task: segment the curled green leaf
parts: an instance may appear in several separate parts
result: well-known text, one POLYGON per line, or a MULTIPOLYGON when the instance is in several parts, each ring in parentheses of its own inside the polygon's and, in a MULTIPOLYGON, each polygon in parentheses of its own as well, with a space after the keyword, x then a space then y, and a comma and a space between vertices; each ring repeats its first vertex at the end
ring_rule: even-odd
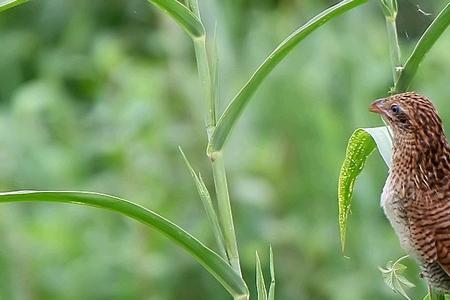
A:
POLYGON ((344 161, 340 171, 338 187, 339 224, 342 251, 344 252, 345 244, 347 221, 350 211, 355 181, 357 177, 361 172, 369 155, 372 153, 377 146, 386 164, 390 166, 392 147, 392 143, 390 137, 388 127, 376 127, 378 128, 357 129, 352 135, 349 140, 344 161))

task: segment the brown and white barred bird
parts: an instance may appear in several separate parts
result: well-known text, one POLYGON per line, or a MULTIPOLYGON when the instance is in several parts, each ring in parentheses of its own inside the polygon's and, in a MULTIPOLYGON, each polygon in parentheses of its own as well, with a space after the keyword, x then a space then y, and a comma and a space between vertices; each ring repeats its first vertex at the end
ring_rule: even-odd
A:
POLYGON ((391 128, 393 133, 393 150, 392 165, 381 198, 381 204, 387 217, 399 238, 402 248, 420 262, 423 276, 434 289, 450 294, 450 148, 444 134, 441 120, 429 99, 415 93, 402 93, 378 100, 371 104, 370 110, 381 115, 391 128))

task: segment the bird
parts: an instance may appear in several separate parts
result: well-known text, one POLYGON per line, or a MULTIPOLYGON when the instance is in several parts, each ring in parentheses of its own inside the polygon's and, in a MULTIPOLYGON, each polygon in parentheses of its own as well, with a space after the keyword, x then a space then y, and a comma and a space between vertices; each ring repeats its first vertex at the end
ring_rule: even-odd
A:
POLYGON ((417 260, 421 268, 421 277, 425 279, 430 287, 440 293, 450 293, 450 147, 446 138, 441 120, 435 107, 430 100, 426 97, 414 92, 406 92, 375 100, 370 106, 369 110, 380 115, 391 129, 393 141, 392 163, 381 197, 381 205, 397 236, 404 251, 417 260))

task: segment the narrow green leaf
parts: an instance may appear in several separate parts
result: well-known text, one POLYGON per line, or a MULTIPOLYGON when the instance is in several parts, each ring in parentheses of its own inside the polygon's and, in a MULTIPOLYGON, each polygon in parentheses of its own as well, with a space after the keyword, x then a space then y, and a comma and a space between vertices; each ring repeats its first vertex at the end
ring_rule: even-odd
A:
POLYGON ((0 12, 8 9, 26 2, 29 0, 0 0, 0 12))
POLYGON ((223 114, 220 118, 214 132, 208 147, 208 154, 221 150, 228 137, 230 132, 242 113, 246 105, 265 78, 269 75, 276 65, 282 61, 291 50, 305 38, 315 30, 329 21, 334 18, 353 8, 366 2, 368 0, 344 0, 320 13, 305 24, 296 30, 277 46, 275 50, 271 53, 259 67, 230 103, 223 114))
POLYGON ((266 289, 263 275, 260 261, 257 251, 256 253, 256 281, 258 300, 267 300, 267 293, 266 289))
POLYGON ((437 40, 442 34, 445 30, 450 24, 450 3, 448 3, 426 30, 418 42, 413 51, 411 55, 406 62, 398 80, 395 84, 394 88, 394 92, 403 92, 407 90, 412 80, 415 75, 420 64, 428 52, 437 40))
POLYGON ((191 235, 178 226, 159 215, 143 207, 129 201, 116 197, 98 193, 88 192, 64 191, 17 191, 13 192, 0 193, 0 203, 13 202, 58 202, 90 206, 114 211, 127 216, 153 228, 164 234, 187 251, 228 290, 229 293, 235 297, 248 295, 248 290, 246 284, 238 274, 230 267, 226 261, 191 235))
POLYGON ((192 13, 188 8, 181 3, 175 0, 147 0, 158 7, 173 18, 191 37, 196 38, 201 37, 205 35, 205 30, 203 25, 199 18, 192 13))
POLYGON ((380 153, 389 168, 391 164, 392 148, 392 143, 388 127, 377 127, 375 128, 361 128, 356 130, 352 135, 349 140, 344 161, 340 171, 338 187, 339 224, 342 251, 344 252, 345 248, 346 229, 348 216, 350 212, 352 196, 355 182, 357 177, 361 172, 368 157, 377 146, 380 153))
POLYGON ((274 264, 273 255, 272 246, 270 246, 270 266, 271 282, 269 287, 268 300, 274 300, 275 298, 275 275, 274 264))
POLYGON ((210 194, 200 174, 197 175, 183 151, 181 147, 178 148, 193 178, 205 210, 210 223, 212 227, 213 232, 216 238, 220 252, 223 258, 227 259, 225 248, 224 239, 222 231, 220 227, 217 215, 213 206, 210 194))

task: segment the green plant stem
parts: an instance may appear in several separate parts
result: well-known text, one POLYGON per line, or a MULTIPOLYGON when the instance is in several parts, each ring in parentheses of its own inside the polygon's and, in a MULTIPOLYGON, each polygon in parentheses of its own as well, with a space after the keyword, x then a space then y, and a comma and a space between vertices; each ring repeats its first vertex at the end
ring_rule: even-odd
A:
MULTIPOLYGON (((206 127, 208 139, 209 142, 216 124, 216 100, 214 96, 213 89, 210 61, 208 54, 206 43, 206 31, 204 31, 204 34, 198 37, 193 37, 193 41, 195 53, 196 57, 197 67, 207 109, 206 118, 206 127)), ((188 3, 194 15, 202 22, 199 6, 197 0, 189 0, 188 3)))
POLYGON ((240 276, 229 265, 226 261, 195 238, 181 228, 159 215, 138 205, 123 199, 103 194, 88 192, 26 191, 19 191, 15 192, 0 193, 0 203, 9 202, 59 202, 91 206, 114 211, 134 219, 146 225, 155 229, 164 234, 187 251, 221 283, 235 299, 245 299, 248 294, 247 286, 240 276))
POLYGON ((393 78, 393 82, 397 82, 397 81, 400 76, 402 69, 401 57, 401 53, 399 44, 396 23, 396 14, 393 16, 386 16, 386 22, 387 32, 389 44, 389 49, 391 61, 393 78))
MULTIPOLYGON (((221 224, 221 228, 224 239, 228 259, 232 268, 242 277, 237 244, 232 213, 230 200, 227 182, 226 171, 223 158, 223 152, 215 153, 214 157, 210 156, 213 173, 216 192, 218 208, 218 213, 221 224)), ((206 119, 207 127, 208 142, 209 142, 215 129, 216 123, 216 100, 212 78, 209 58, 206 46, 206 35, 193 39, 199 75, 207 104, 208 110, 206 119)), ((200 12, 197 0, 189 0, 189 5, 199 20, 201 20, 200 12)), ((249 295, 244 295, 244 298, 238 299, 247 299, 249 295)))
POLYGON ((412 80, 415 75, 420 64, 428 52, 442 34, 450 24, 450 4, 449 2, 430 25, 425 32, 421 37, 411 55, 408 59, 405 64, 398 80, 395 84, 393 91, 397 92, 402 92, 407 90, 412 80))
POLYGON ((212 85, 211 73, 209 63, 208 55, 206 45, 206 36, 204 35, 197 38, 193 38, 194 47, 196 56, 197 66, 200 80, 207 109, 206 118, 206 128, 209 142, 216 124, 216 109, 215 100, 213 96, 212 85))
POLYGON ((401 53, 398 38, 396 22, 397 15, 398 11, 398 7, 397 0, 380 0, 381 7, 385 16, 386 25, 388 42, 392 69, 393 79, 393 83, 397 82, 402 70, 401 53))
POLYGON ((230 264, 235 271, 242 276, 240 265, 239 256, 233 220, 228 188, 223 156, 222 152, 215 152, 213 157, 210 158, 211 160, 216 190, 218 206, 218 213, 222 227, 228 257, 230 264))

